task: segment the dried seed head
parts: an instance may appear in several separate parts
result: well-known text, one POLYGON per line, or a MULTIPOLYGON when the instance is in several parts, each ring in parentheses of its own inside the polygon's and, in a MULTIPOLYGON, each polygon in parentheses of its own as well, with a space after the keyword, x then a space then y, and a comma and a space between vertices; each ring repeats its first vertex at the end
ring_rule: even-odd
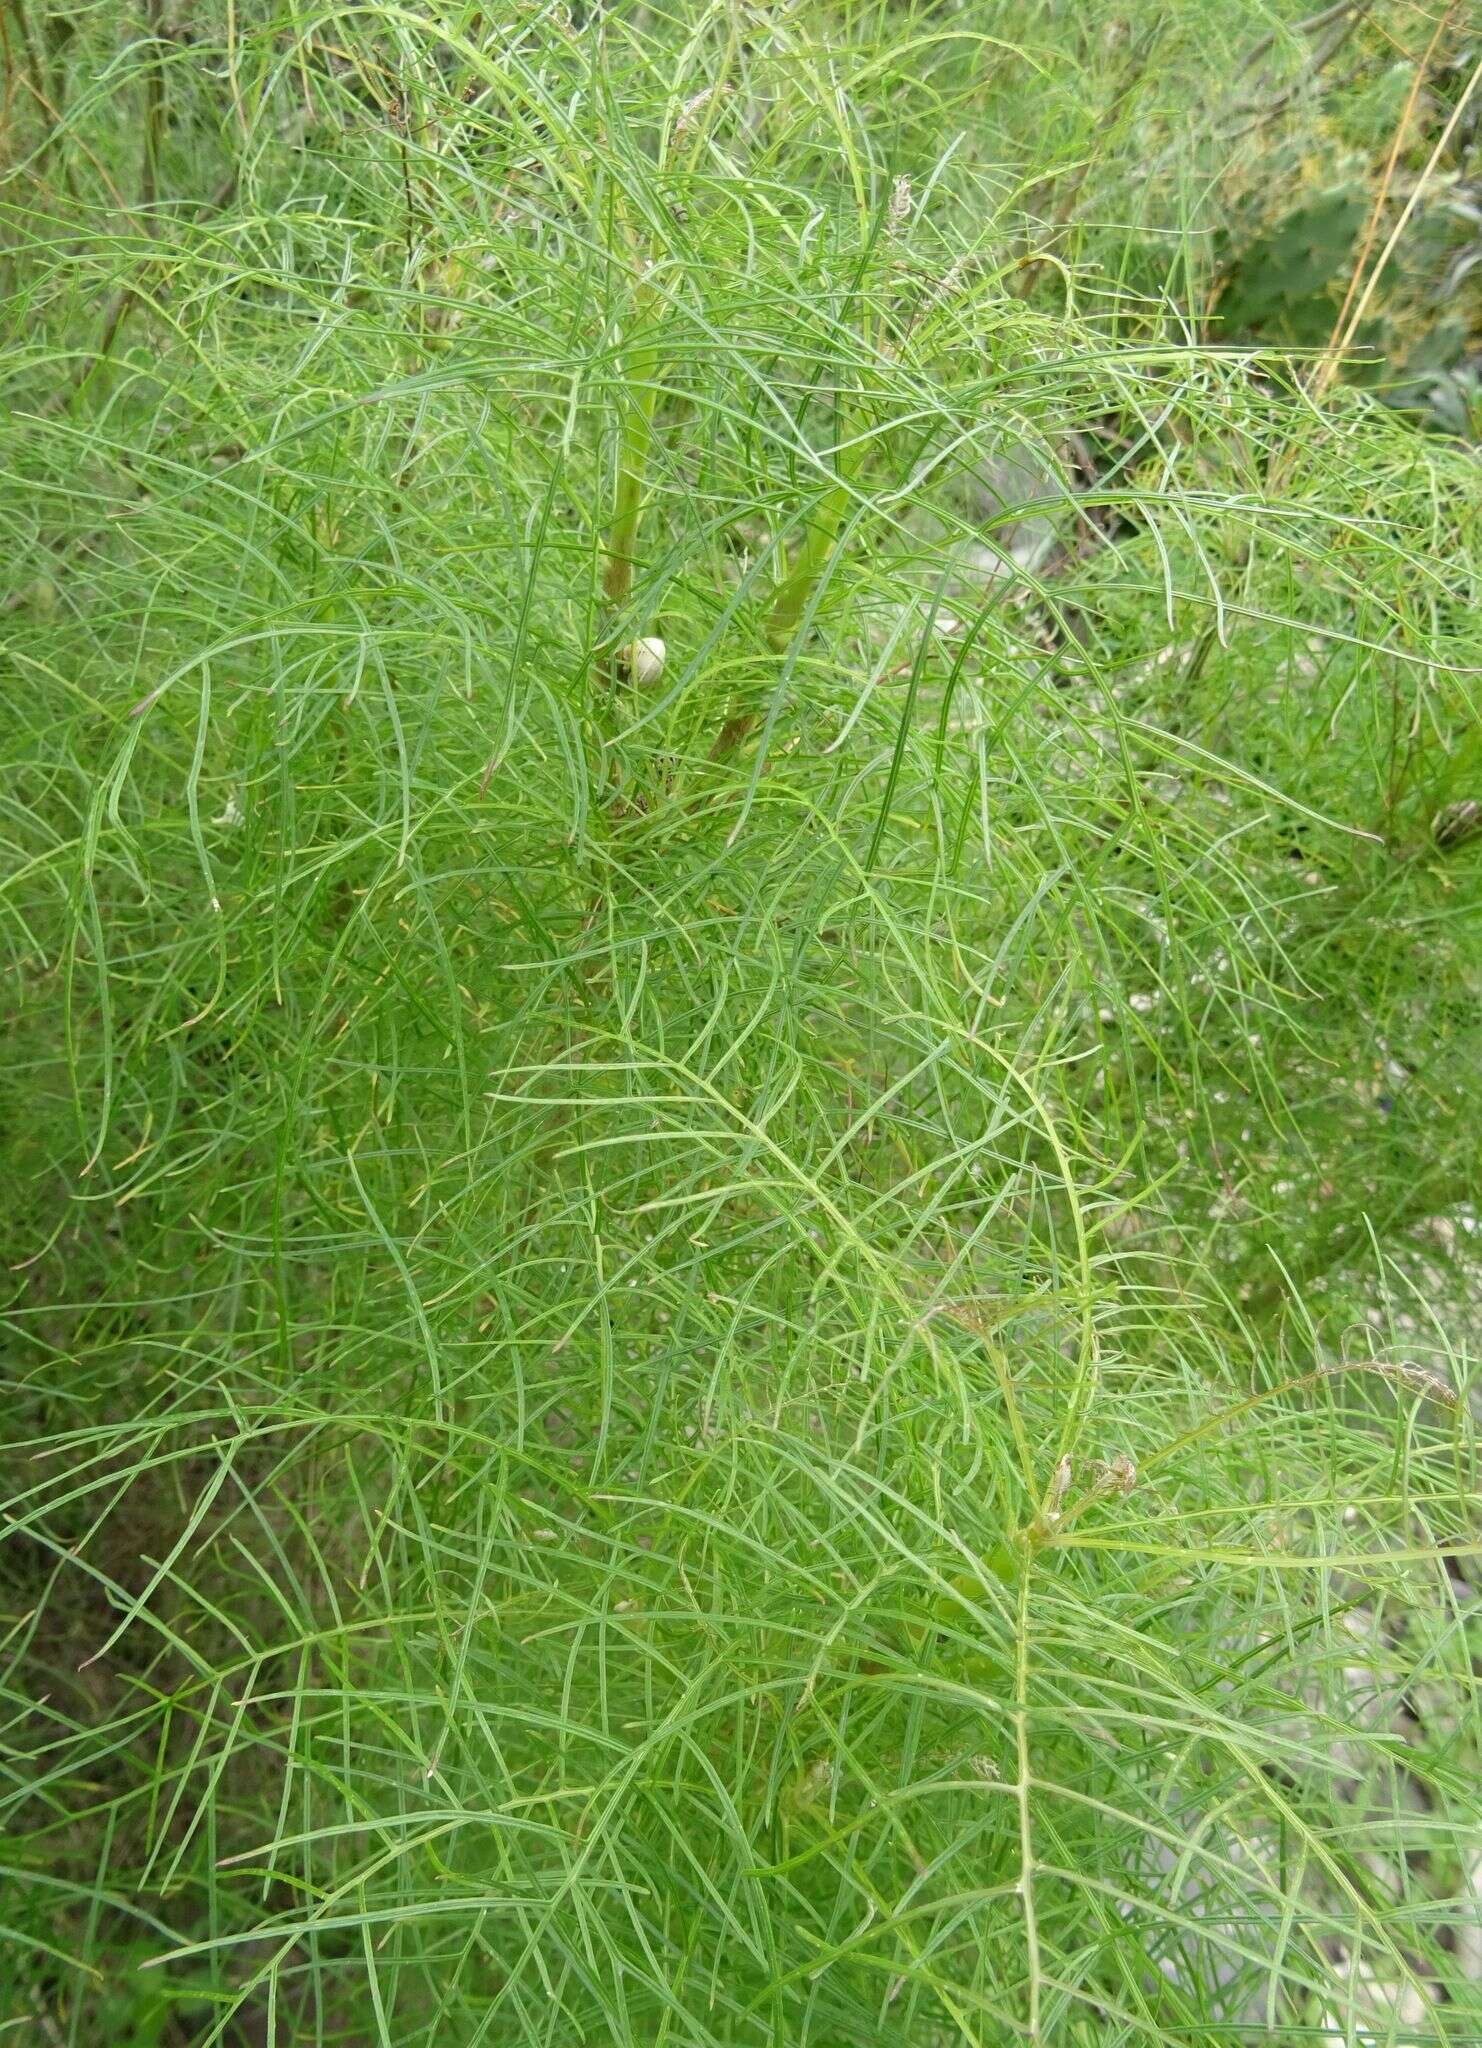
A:
POLYGON ((693 124, 696 117, 716 94, 718 90, 723 93, 729 91, 729 87, 712 84, 696 93, 683 104, 675 123, 672 140, 677 143, 693 124))
POLYGON ((1455 1409, 1459 1406, 1459 1397, 1454 1388, 1437 1372, 1409 1361, 1392 1362, 1360 1359, 1338 1362, 1321 1369, 1326 1376, 1336 1376, 1349 1372, 1367 1372, 1376 1374, 1422 1397, 1431 1399, 1448 1408, 1455 1409))
POLYGON ((1116 1496, 1124 1498, 1136 1487, 1137 1470, 1134 1462, 1125 1453, 1117 1453, 1109 1462, 1098 1464, 1092 1492, 1101 1497, 1116 1496))
POLYGON ((1071 1483, 1072 1473, 1071 1461, 1068 1455, 1060 1460, 1051 1479, 1046 1508, 1046 1519, 1056 1518, 1071 1483))
POLYGON ((796 1814, 804 1813, 832 1791, 834 1779, 834 1766, 827 1758, 819 1758, 797 1774, 781 1795, 780 1803, 784 1811, 796 1814))
POLYGON ((1072 1464, 1069 1455, 1064 1455, 1059 1461, 1051 1477, 1043 1506, 1022 1533, 1022 1540, 1031 1553, 1054 1539, 1054 1534, 1061 1521, 1061 1509, 1072 1480, 1072 1464))
POLYGON ((957 295, 961 288, 972 260, 968 255, 958 257, 941 279, 926 295, 923 305, 923 311, 929 311, 944 304, 957 295))

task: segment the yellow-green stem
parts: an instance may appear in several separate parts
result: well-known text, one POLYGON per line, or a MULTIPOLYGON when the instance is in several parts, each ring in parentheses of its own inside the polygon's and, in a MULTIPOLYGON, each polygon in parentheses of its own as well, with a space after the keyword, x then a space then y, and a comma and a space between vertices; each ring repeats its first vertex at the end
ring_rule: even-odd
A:
POLYGON ((773 648, 781 649, 789 641, 833 551, 851 494, 842 482, 830 490, 810 523, 791 567, 779 587, 766 621, 766 635, 773 648))
POLYGON ((604 597, 614 609, 624 604, 631 590, 637 551, 645 476, 651 441, 655 395, 654 381, 656 350, 646 348, 635 352, 627 366, 613 514, 608 536, 603 583, 604 597))
POLYGON ((859 461, 856 443, 849 443, 840 452, 837 463, 838 478, 811 518, 796 557, 778 589, 766 620, 766 637, 774 649, 783 649, 791 638, 828 565, 846 517, 852 494, 852 479, 859 461))

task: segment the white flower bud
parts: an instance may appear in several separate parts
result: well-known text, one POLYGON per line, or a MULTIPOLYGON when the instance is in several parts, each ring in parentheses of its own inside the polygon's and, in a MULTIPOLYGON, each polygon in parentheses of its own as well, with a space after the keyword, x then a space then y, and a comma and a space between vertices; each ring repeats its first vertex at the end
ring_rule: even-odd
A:
POLYGON ((623 651, 623 662, 631 679, 639 685, 652 684, 660 678, 664 670, 666 655, 665 642, 661 638, 649 636, 639 638, 623 651))

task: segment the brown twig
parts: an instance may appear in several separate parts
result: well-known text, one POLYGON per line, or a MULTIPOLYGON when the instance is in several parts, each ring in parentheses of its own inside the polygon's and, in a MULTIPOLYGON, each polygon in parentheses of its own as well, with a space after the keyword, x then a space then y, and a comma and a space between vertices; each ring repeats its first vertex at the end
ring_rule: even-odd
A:
POLYGON ((1331 384, 1346 322, 1377 233, 1402 149, 1406 141, 1430 62, 1454 12, 1455 0, 1450 0, 1414 73, 1410 88, 1393 136, 1389 155, 1373 202, 1345 296, 1332 330, 1327 349, 1313 377, 1313 393, 1320 396, 1331 384))
MULTIPOLYGON (((1357 268, 1333 338, 1323 360, 1314 389, 1319 395, 1331 380, 1342 352, 1349 347, 1363 320, 1384 271, 1414 213, 1478 85, 1482 83, 1482 59, 1478 59, 1412 190, 1400 215, 1373 264, 1358 299, 1348 311, 1359 272, 1357 268)), ((1421 74, 1417 72, 1417 89, 1421 74)))

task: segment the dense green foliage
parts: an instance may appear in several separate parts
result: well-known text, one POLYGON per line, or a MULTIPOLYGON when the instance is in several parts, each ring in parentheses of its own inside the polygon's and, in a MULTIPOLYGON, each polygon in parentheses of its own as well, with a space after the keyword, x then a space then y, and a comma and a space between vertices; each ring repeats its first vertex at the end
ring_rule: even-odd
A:
POLYGON ((1417 202, 1463 189, 1475 58, 1408 8, 1032 10, 984 0, 477 6, 43 8, 12 5, 7 153, 3 924, 12 995, 4 1090, 5 1364, 0 2039, 127 2044, 716 2044, 1476 2043, 1482 2037, 1475 1370, 1482 1037, 1482 531, 1456 215, 1417 202), (1365 305, 1351 292, 1406 207, 1423 216, 1365 305))

